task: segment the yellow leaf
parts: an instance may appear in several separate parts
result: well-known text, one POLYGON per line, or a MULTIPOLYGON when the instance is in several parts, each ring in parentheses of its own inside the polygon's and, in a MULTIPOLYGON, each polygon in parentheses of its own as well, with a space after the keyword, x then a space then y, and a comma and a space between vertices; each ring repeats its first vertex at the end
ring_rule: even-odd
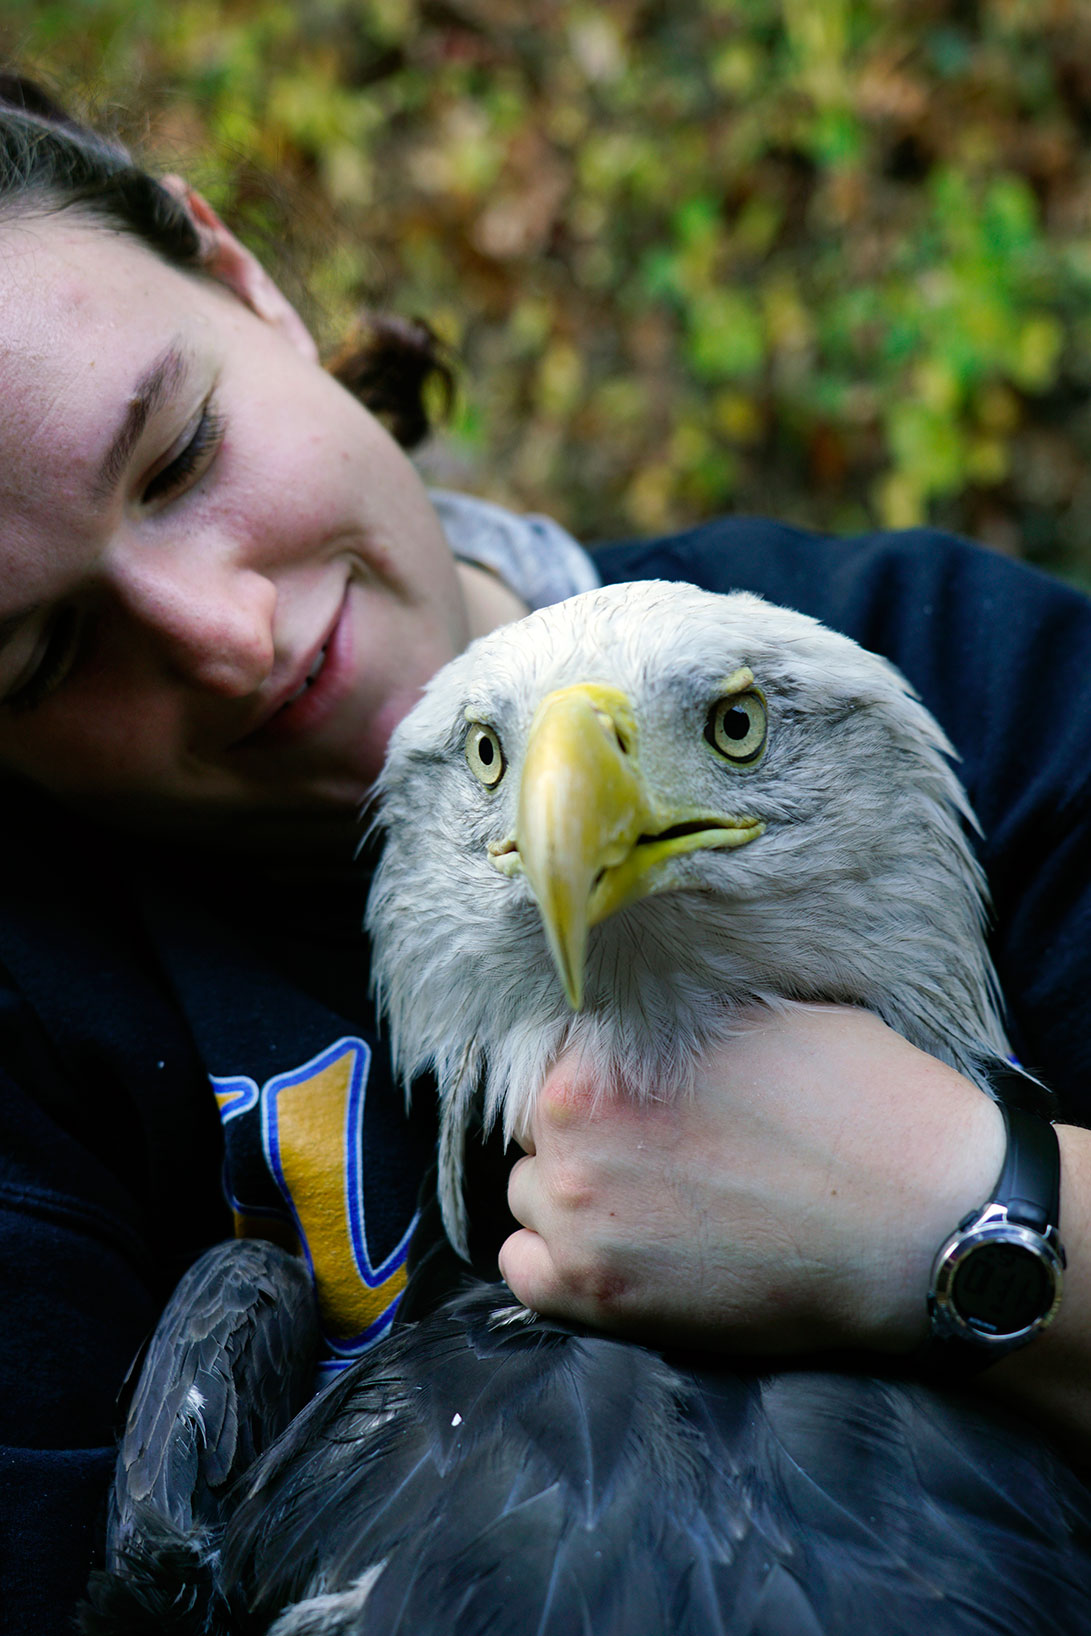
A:
POLYGON ((917 485, 904 472, 889 472, 879 479, 874 488, 875 505, 881 522, 884 527, 896 529, 918 526, 926 521, 926 510, 923 497, 917 485))
POLYGON ((1001 482, 1008 476, 1010 468, 1010 447, 999 437, 983 436, 969 439, 966 448, 965 473, 975 482, 983 486, 988 486, 1001 482))

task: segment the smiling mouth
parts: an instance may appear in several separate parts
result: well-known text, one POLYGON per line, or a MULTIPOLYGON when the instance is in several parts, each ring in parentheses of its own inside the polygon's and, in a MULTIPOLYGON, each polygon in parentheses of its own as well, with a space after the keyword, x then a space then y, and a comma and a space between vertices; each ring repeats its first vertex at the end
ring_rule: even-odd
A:
POLYGON ((315 682, 320 674, 326 662, 330 638, 321 648, 316 655, 311 667, 299 688, 279 706, 272 719, 288 708, 305 695, 315 682))
POLYGON ((341 698, 352 677, 352 639, 346 612, 347 592, 323 644, 316 651, 307 671, 297 687, 255 728, 236 741, 233 747, 247 750, 279 748, 294 740, 306 737, 320 726, 341 698))

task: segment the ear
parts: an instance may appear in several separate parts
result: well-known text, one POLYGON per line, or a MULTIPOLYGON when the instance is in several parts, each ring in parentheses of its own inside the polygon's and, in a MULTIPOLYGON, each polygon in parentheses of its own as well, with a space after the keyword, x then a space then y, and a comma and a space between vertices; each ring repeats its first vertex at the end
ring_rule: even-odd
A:
POLYGON ((205 199, 177 175, 161 177, 161 185, 183 205, 197 230, 201 245, 201 262, 204 270, 234 293, 261 318, 272 325, 308 360, 318 361, 317 346, 302 320, 255 257, 228 229, 205 199))

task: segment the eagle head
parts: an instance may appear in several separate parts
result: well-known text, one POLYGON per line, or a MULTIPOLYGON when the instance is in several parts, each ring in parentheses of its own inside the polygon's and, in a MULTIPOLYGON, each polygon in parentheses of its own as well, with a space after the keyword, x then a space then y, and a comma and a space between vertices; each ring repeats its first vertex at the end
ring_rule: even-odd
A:
POLYGON ((449 1235, 464 1250, 461 1143, 476 1093, 483 1091, 486 1128, 499 1116, 509 1137, 526 1121, 538 1089, 561 1052, 576 1048, 594 1082, 647 1097, 684 1093, 700 1055, 729 1034, 745 1007, 834 1001, 868 1007, 915 1044, 983 1083, 982 1066, 1007 1051, 984 936, 985 884, 965 831, 975 823, 942 731, 892 665, 808 617, 744 593, 715 595, 686 584, 646 581, 589 591, 491 633, 442 669, 393 735, 379 786, 378 823, 386 837, 367 908, 376 990, 404 1082, 433 1071, 441 1099, 441 1197, 449 1235))

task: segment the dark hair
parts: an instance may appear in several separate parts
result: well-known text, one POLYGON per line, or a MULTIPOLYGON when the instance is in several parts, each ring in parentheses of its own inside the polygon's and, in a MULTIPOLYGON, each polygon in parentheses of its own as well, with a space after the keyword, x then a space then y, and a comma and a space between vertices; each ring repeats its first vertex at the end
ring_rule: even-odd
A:
MULTIPOLYGON (((19 210, 79 208, 141 241, 173 265, 192 271, 201 270, 201 238, 182 202, 137 163, 124 145, 75 120, 35 82, 14 73, 0 71, 0 216, 19 210)), ((403 447, 411 448, 423 439, 431 426, 426 394, 433 379, 439 383, 444 408, 449 408, 453 392, 453 372, 436 336, 426 322, 370 313, 362 319, 358 334, 332 359, 330 370, 370 411, 383 421, 403 447)))

